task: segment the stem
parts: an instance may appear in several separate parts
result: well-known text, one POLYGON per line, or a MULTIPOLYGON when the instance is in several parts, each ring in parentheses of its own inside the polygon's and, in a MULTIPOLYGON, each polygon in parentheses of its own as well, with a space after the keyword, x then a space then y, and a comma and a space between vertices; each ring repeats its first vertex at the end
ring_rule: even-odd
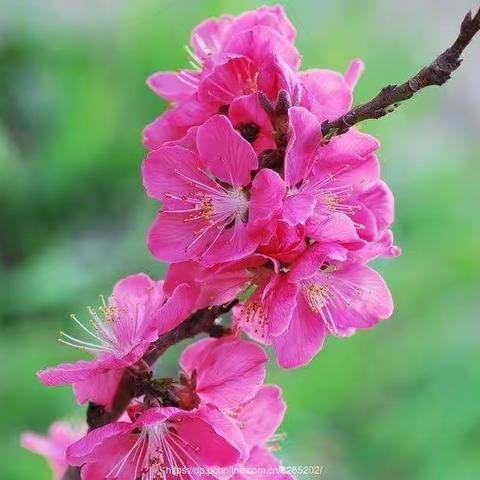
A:
MULTIPOLYGON (((214 323, 217 318, 230 310, 239 300, 235 300, 226 305, 216 306, 200 310, 194 313, 174 329, 160 336, 153 345, 153 349, 149 350, 142 359, 151 367, 168 348, 182 341, 202 333, 212 333, 214 337, 219 335, 219 326, 214 323)), ((90 431, 117 420, 127 408, 131 401, 136 395, 136 377, 127 368, 120 382, 116 393, 112 402, 112 407, 110 411, 106 410, 104 406, 90 403, 87 409, 87 423, 90 431)), ((71 466, 67 470, 61 480, 80 480, 80 467, 75 467, 71 466)))
POLYGON ((429 65, 424 67, 415 75, 405 82, 399 85, 389 85, 383 88, 378 95, 368 102, 355 107, 345 114, 333 121, 325 121, 322 125, 322 131, 324 142, 328 142, 332 137, 346 133, 351 127, 360 122, 369 119, 378 119, 394 111, 399 103, 412 97, 420 90, 429 86, 436 85, 441 86, 450 79, 451 75, 460 65, 462 61, 460 57, 465 49, 480 29, 480 8, 472 19, 472 13, 468 12, 461 25, 459 34, 453 45, 442 53, 429 65))

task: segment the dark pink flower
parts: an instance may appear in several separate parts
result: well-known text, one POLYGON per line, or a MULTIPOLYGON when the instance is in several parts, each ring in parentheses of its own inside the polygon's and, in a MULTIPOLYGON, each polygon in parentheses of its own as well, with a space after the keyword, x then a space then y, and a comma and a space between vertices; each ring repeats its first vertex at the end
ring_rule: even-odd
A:
POLYGON ((133 422, 115 422, 94 430, 68 448, 66 456, 72 465, 83 465, 82 476, 85 480, 125 480, 138 479, 147 480, 158 478, 172 479, 178 477, 172 469, 191 469, 191 473, 184 474, 184 478, 208 478, 194 473, 194 468, 212 466, 225 467, 238 463, 245 455, 243 441, 237 428, 217 410, 209 405, 196 411, 187 411, 172 407, 164 408, 151 408, 139 414, 133 422))
POLYGON ((66 452, 67 448, 81 437, 87 428, 74 427, 66 422, 55 422, 49 429, 47 437, 31 432, 24 433, 21 438, 21 443, 23 447, 46 458, 52 470, 54 480, 61 480, 69 465, 66 456, 66 452))
MULTIPOLYGON (((192 69, 175 72, 158 72, 149 77, 147 83, 159 95, 176 104, 144 129, 144 144, 150 149, 158 148, 168 141, 180 138, 187 133, 189 127, 202 124, 211 116, 220 111, 228 111, 228 107, 236 98, 261 91, 273 98, 278 94, 278 90, 288 84, 289 70, 297 71, 301 58, 293 44, 295 30, 287 18, 281 6, 260 8, 237 17, 225 16, 220 19, 211 19, 204 22, 193 31, 191 44, 193 49, 187 48, 192 69)), ((255 122, 252 117, 247 123, 255 122)))
POLYGON ((61 342, 91 352, 97 356, 94 360, 63 364, 39 372, 38 376, 43 383, 50 386, 73 384, 79 402, 93 401, 109 407, 112 398, 124 369, 133 365, 140 360, 152 343, 162 334, 167 332, 178 325, 191 313, 196 302, 197 291, 193 286, 179 285, 168 299, 163 292, 163 281, 155 282, 144 274, 135 274, 121 280, 115 285, 111 298, 97 311, 89 309, 92 326, 86 326, 74 317, 75 321, 89 337, 88 341, 79 339, 62 332, 61 342))
POLYGON ((277 173, 268 169, 261 169, 252 180, 252 173, 258 169, 257 157, 251 145, 236 132, 226 117, 217 115, 198 128, 196 136, 197 153, 179 146, 165 146, 149 154, 143 165, 144 184, 149 195, 164 202, 164 206, 151 229, 148 238, 149 248, 158 259, 173 262, 196 260, 209 265, 240 259, 252 253, 258 245, 275 227, 276 214, 281 210, 284 187, 283 181, 277 173))
POLYGON ((346 244, 351 244, 351 248, 358 248, 366 241, 374 241, 393 223, 393 196, 387 186, 380 180, 378 160, 374 153, 379 147, 378 141, 372 137, 352 129, 346 134, 333 139, 326 145, 320 144, 321 132, 321 125, 312 113, 301 107, 292 107, 289 111, 292 133, 287 148, 285 160, 285 179, 287 190, 283 214, 286 221, 292 225, 305 224, 305 233, 309 238, 321 242, 340 242, 346 244))
POLYGON ((292 267, 287 276, 288 282, 296 284, 298 288, 295 306, 292 312, 288 328, 280 335, 272 338, 272 343, 277 353, 279 365, 286 368, 299 366, 309 362, 321 349, 327 334, 340 337, 352 335, 356 330, 370 328, 383 319, 390 317, 393 311, 393 303, 389 290, 381 276, 368 266, 351 262, 334 260, 331 252, 326 251, 319 245, 313 247, 299 260, 292 267))
POLYGON ((280 267, 274 262, 261 267, 262 276, 258 275, 253 281, 254 292, 243 304, 235 308, 235 325, 257 341, 274 345, 279 365, 286 368, 296 367, 309 362, 321 349, 326 335, 343 337, 353 334, 356 330, 369 328, 392 315, 393 307, 391 295, 381 276, 365 264, 375 256, 396 256, 401 252, 393 246, 391 232, 386 231, 376 245, 369 245, 351 253, 344 247, 334 244, 313 244, 300 257, 287 267, 280 267))

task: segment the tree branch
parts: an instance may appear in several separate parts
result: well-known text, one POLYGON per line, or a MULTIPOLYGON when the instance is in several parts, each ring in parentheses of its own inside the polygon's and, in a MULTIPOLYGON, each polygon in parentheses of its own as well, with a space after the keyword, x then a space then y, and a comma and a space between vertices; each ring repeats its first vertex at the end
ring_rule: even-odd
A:
MULTIPOLYGON (((220 327, 214 323, 217 318, 231 309, 239 300, 234 300, 228 304, 200 310, 194 313, 182 323, 172 330, 159 337, 157 341, 153 344, 153 348, 144 355, 143 360, 151 367, 169 347, 201 333, 208 333, 214 336, 220 336, 220 327)), ((127 368, 120 382, 113 400, 111 411, 106 410, 104 406, 90 403, 87 409, 87 423, 89 430, 93 430, 116 420, 121 416, 137 393, 137 377, 127 368)), ((80 480, 80 468, 71 466, 66 471, 62 480, 80 480)))
POLYGON ((440 86, 450 79, 451 75, 460 65, 462 61, 460 57, 465 49, 480 29, 480 8, 472 19, 472 13, 468 12, 461 25, 460 32, 453 45, 443 52, 429 65, 424 67, 415 75, 400 85, 389 85, 383 88, 378 95, 368 102, 355 107, 342 116, 332 121, 325 121, 322 125, 322 132, 325 142, 329 141, 332 137, 346 133, 351 127, 360 122, 369 119, 378 119, 394 111, 399 103, 412 97, 420 90, 429 86, 436 85, 440 86))

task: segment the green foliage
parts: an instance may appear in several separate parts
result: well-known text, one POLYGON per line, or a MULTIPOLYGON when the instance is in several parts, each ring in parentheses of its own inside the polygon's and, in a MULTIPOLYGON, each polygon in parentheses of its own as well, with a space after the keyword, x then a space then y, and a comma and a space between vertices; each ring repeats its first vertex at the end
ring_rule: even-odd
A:
MULTIPOLYGON (((145 87, 144 80, 151 72, 187 65, 182 47, 188 40, 191 27, 208 16, 239 11, 259 5, 254 1, 227 1, 183 2, 143 0, 134 2, 106 2, 104 9, 81 2, 9 2, 0 45, 0 396, 0 477, 5 480, 50 478, 44 461, 19 448, 19 434, 26 429, 44 431, 56 417, 82 416, 68 388, 46 389, 36 380, 34 371, 77 354, 55 343, 56 331, 66 327, 70 311, 82 315, 87 304, 96 304, 100 293, 108 294, 116 278, 140 270, 160 278, 165 268, 150 257, 143 239, 158 206, 145 198, 138 170, 144 153, 140 141, 141 129, 166 106, 145 87)), ((290 409, 282 430, 288 434, 280 454, 288 464, 325 464, 325 478, 332 480, 378 479, 469 480, 477 477, 480 466, 478 447, 480 437, 478 319, 480 221, 475 208, 479 205, 478 139, 444 90, 432 90, 405 104, 387 118, 362 127, 382 138, 384 175, 395 191, 398 211, 395 232, 404 256, 378 265, 391 287, 397 305, 394 317, 377 328, 345 340, 330 339, 321 355, 310 365, 297 371, 281 371, 272 365, 271 380, 282 385, 290 409)), ((358 100, 366 100, 387 83, 402 80, 440 49, 426 39, 437 34, 421 15, 426 45, 418 47, 405 20, 397 26, 384 21, 397 2, 343 0, 338 2, 300 0, 284 3, 299 31, 299 45, 305 65, 344 70, 352 57, 364 57, 368 67, 358 89, 358 100)), ((468 96, 466 78, 474 72, 475 58, 470 58, 449 88, 468 96)), ((174 374, 176 349, 162 363, 162 376, 174 374)), ((465 12, 452 8, 453 22, 465 12)))

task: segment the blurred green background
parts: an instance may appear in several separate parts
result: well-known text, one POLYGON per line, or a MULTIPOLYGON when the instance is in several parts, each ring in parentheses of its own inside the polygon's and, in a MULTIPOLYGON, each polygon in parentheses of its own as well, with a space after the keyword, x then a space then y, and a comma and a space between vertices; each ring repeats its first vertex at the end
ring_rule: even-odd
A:
MULTIPOLYGON (((141 270, 160 278, 164 269, 149 256, 144 243, 145 232, 158 207, 143 194, 138 168, 144 154, 140 141, 141 128, 166 106, 145 87, 144 79, 153 71, 186 66, 184 48, 192 27, 207 16, 239 12, 262 4, 254 1, 122 0, 1 0, 0 23, 0 479, 7 480, 51 478, 43 460, 19 448, 19 432, 26 430, 45 431, 53 419, 84 415, 76 406, 69 388, 46 389, 35 378, 36 369, 77 357, 75 352, 56 343, 57 331, 66 326, 71 311, 84 316, 86 304, 97 304, 99 293, 108 294, 116 278, 141 270)), ((363 129, 380 137, 383 174, 396 194, 397 218, 394 230, 404 256, 378 265, 390 284, 397 306, 393 319, 344 341, 330 338, 323 352, 309 366, 296 371, 279 371, 272 363, 270 378, 282 386, 290 409, 281 430, 288 434, 280 454, 289 465, 318 464, 326 466, 322 478, 333 480, 381 479, 468 480, 480 478, 480 320, 480 219, 480 88, 480 38, 467 51, 465 64, 446 87, 427 90, 386 119, 365 124, 363 129)), ((316 66, 344 71, 352 57, 363 57, 367 68, 356 91, 356 102, 368 99, 387 83, 400 82, 444 48, 455 37, 460 20, 475 1, 417 0, 294 0, 283 2, 298 30, 298 46, 304 56, 304 68, 316 66)), ((176 350, 164 359, 163 369, 174 370, 176 350)))

